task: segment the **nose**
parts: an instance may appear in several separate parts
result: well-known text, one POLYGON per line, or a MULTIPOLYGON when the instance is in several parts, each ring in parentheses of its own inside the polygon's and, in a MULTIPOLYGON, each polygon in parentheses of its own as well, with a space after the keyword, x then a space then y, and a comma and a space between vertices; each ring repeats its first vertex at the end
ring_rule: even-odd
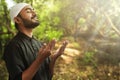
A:
POLYGON ((32 15, 35 16, 36 16, 36 12, 33 10, 32 11, 32 15))

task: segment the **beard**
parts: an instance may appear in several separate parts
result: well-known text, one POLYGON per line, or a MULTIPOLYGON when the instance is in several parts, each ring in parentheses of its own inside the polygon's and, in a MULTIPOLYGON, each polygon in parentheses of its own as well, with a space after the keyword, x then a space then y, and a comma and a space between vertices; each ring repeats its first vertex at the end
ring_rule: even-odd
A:
POLYGON ((25 18, 21 17, 22 20, 24 25, 26 28, 34 28, 37 27, 39 25, 39 21, 38 20, 34 20, 36 18, 36 16, 31 17, 30 21, 29 19, 25 19, 25 18), (34 21, 33 21, 34 20, 34 21))

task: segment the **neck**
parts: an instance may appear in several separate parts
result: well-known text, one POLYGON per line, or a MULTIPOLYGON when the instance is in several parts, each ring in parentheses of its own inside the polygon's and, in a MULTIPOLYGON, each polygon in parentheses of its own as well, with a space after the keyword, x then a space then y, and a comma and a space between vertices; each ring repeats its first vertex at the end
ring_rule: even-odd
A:
POLYGON ((18 30, 23 33, 29 37, 31 37, 32 39, 33 31, 32 33, 33 29, 24 28, 23 30, 23 28, 18 30))
POLYGON ((23 31, 24 34, 32 38, 33 32, 32 34, 32 30, 26 30, 28 31, 23 31))

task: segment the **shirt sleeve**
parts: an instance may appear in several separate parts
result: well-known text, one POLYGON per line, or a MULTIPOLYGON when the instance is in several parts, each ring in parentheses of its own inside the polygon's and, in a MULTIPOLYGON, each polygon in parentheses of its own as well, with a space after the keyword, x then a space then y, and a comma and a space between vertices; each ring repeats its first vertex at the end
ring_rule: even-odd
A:
POLYGON ((49 65, 50 67, 50 60, 51 62, 50 57, 48 57, 45 62, 45 66, 46 70, 47 73, 46 73, 49 77, 48 76, 49 79, 47 80, 51 80, 52 78, 52 76, 51 71, 49 65))
POLYGON ((10 80, 22 80, 22 73, 24 69, 24 67, 21 54, 20 55, 20 50, 19 46, 16 45, 16 44, 12 44, 8 46, 4 49, 6 50, 4 52, 3 58, 5 61, 7 69, 8 69, 9 75, 10 80))

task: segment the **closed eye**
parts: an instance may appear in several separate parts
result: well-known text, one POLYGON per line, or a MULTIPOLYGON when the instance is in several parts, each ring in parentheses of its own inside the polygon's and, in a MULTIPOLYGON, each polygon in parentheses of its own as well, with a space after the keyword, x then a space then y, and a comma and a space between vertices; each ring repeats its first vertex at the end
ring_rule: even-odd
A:
POLYGON ((26 8, 26 12, 28 13, 30 13, 35 10, 31 8, 26 8))

